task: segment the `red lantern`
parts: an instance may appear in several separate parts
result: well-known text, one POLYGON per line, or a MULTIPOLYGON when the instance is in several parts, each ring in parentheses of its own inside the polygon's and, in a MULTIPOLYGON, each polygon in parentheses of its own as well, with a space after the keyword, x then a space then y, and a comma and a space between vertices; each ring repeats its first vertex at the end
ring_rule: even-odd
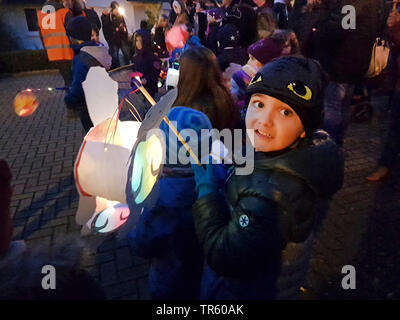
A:
POLYGON ((17 115, 21 117, 25 117, 31 115, 36 110, 39 105, 39 104, 36 97, 29 88, 26 90, 21 92, 17 94, 14 100, 14 109, 17 115))
POLYGON ((189 34, 186 26, 184 25, 177 25, 172 27, 168 32, 167 30, 166 36, 165 38, 167 47, 169 51, 172 51, 177 48, 183 48, 185 44, 189 37, 189 34))

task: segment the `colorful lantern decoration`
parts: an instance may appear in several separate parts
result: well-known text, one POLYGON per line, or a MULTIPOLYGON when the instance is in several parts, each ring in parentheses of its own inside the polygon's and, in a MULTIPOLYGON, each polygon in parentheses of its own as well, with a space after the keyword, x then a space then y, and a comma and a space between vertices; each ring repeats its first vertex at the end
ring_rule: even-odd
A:
POLYGON ((39 103, 34 93, 29 89, 24 90, 26 91, 19 92, 16 96, 14 100, 14 109, 17 115, 21 117, 25 117, 29 116, 33 113, 34 113, 37 108, 39 105, 39 103))
POLYGON ((80 198, 76 218, 77 224, 82 225, 82 234, 91 232, 98 233, 109 233, 120 227, 126 220, 129 215, 129 209, 126 205, 125 189, 130 155, 136 140, 141 123, 136 121, 119 121, 115 115, 118 111, 118 84, 110 78, 105 70, 99 67, 90 68, 83 86, 89 114, 94 126, 86 135, 79 151, 75 164, 74 170, 76 185, 80 198))

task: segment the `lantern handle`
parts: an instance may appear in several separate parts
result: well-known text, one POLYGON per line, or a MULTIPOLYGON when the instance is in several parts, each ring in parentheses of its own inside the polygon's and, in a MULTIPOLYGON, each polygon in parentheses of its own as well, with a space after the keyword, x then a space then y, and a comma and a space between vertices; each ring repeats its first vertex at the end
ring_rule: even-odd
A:
MULTIPOLYGON (((164 116, 163 119, 165 122, 169 127, 173 133, 174 133, 196 163, 197 165, 201 166, 201 164, 198 158, 194 153, 187 143, 180 134, 175 127, 170 121, 167 116, 164 116)), ((135 83, 138 87, 138 88, 150 103, 153 107, 156 103, 155 101, 148 92, 139 81, 135 82, 135 83)))

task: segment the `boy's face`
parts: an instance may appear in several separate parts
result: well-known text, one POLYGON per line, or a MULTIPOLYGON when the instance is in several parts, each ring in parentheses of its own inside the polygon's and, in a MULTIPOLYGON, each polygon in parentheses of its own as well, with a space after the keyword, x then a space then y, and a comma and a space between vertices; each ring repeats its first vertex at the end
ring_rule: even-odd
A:
POLYGON ((249 103, 246 118, 246 129, 254 129, 254 141, 252 141, 254 147, 256 151, 267 152, 282 150, 292 145, 299 137, 304 139, 305 135, 303 126, 299 117, 290 106, 275 98, 264 94, 253 94, 249 103))

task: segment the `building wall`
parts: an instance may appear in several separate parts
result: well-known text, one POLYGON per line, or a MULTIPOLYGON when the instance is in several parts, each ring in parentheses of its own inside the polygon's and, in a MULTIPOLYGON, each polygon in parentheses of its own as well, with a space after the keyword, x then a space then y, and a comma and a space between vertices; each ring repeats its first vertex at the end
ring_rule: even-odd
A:
MULTIPOLYGON (((31 5, 27 0, 27 4, 17 5, 0 5, 0 21, 8 35, 16 45, 17 50, 31 50, 44 49, 38 31, 30 32, 27 25, 24 9, 29 8, 40 9, 41 7, 37 5, 31 5)), ((117 0, 125 10, 125 19, 130 37, 136 30, 140 28, 140 21, 148 18, 145 12, 147 8, 159 6, 158 4, 135 2, 129 2, 125 0, 117 0)), ((110 7, 111 0, 86 0, 87 7, 93 7, 99 16, 101 17, 103 10, 110 7)), ((100 33, 100 41, 107 45, 102 31, 100 33)))
POLYGON ((0 8, 0 19, 3 26, 3 31, 7 33, 7 36, 11 41, 16 43, 17 47, 14 49, 25 50, 37 50, 43 48, 38 31, 32 32, 28 30, 24 9, 27 8, 33 8, 38 9, 38 6, 33 6, 28 4, 24 5, 2 6, 0 8))

